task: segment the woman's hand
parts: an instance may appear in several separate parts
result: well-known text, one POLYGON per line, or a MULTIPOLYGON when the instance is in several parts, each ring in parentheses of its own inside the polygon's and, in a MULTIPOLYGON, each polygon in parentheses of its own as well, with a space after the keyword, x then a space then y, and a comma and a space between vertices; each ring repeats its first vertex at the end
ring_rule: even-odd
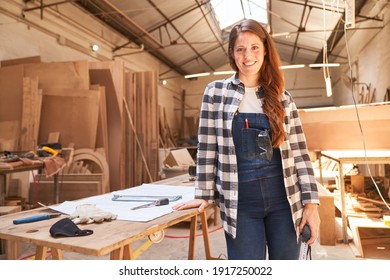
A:
POLYGON ((208 205, 208 203, 206 200, 200 199, 195 199, 190 201, 179 203, 177 204, 172 207, 173 210, 182 210, 187 209, 194 208, 198 207, 198 209, 201 213, 208 205))
POLYGON ((303 215, 301 223, 299 229, 301 233, 306 223, 309 226, 311 234, 311 238, 309 239, 307 243, 308 245, 312 245, 318 237, 320 221, 318 210, 318 205, 313 203, 307 203, 309 204, 305 204, 303 211, 303 215))

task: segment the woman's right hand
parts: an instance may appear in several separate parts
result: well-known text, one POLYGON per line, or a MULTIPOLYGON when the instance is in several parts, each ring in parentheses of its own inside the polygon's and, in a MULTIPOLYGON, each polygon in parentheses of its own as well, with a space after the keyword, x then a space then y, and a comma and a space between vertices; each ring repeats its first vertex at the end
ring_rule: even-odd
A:
POLYGON ((206 200, 200 199, 195 199, 185 202, 179 203, 173 206, 172 209, 175 210, 183 210, 187 209, 194 208, 198 207, 198 209, 201 213, 208 205, 208 203, 206 200))

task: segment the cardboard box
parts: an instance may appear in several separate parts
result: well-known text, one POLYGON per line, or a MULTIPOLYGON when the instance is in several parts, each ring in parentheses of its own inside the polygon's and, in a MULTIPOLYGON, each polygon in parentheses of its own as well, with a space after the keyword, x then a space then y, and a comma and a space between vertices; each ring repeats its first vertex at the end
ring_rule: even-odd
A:
POLYGON ((355 193, 364 193, 365 182, 365 178, 364 175, 356 174, 358 175, 351 175, 351 184, 352 192, 355 193))
POLYGON ((182 149, 171 150, 168 155, 165 159, 163 163, 165 166, 170 167, 176 166, 183 167, 187 167, 191 165, 195 165, 195 163, 188 150, 184 148, 182 149))

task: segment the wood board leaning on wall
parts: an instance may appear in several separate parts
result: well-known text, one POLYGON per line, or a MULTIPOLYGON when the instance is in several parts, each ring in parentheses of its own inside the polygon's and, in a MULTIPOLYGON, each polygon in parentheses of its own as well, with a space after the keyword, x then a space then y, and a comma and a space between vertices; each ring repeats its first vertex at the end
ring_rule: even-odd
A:
POLYGON ((3 62, 0 71, 0 150, 26 151, 35 150, 38 143, 47 143, 50 132, 56 132, 63 147, 71 147, 76 151, 80 149, 89 149, 94 152, 99 152, 107 162, 108 169, 102 172, 108 172, 109 183, 102 191, 106 192, 131 187, 147 182, 158 180, 159 117, 157 99, 157 84, 158 78, 156 72, 126 73, 123 63, 117 61, 99 62, 78 61, 56 62, 37 62, 37 60, 20 59, 3 62), (126 101, 137 132, 129 127, 129 116, 124 110, 124 101, 126 101), (135 144, 135 138, 141 139, 139 146, 135 144))

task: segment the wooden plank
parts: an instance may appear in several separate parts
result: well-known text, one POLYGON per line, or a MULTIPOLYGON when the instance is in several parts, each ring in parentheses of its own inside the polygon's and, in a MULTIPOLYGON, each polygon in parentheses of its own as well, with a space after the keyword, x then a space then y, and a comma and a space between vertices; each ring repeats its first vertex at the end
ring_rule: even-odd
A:
POLYGON ((98 120, 97 132, 96 141, 96 145, 95 145, 97 149, 102 149, 105 158, 109 158, 109 150, 108 137, 107 116, 107 109, 106 100, 105 87, 97 85, 91 85, 91 89, 95 90, 99 90, 101 95, 100 102, 98 120))
POLYGON ((39 56, 31 56, 33 57, 28 57, 13 59, 5 60, 1 61, 1 67, 5 67, 15 65, 30 63, 40 63, 41 61, 41 57, 39 56))
POLYGON ((148 84, 150 85, 150 92, 151 98, 150 111, 152 114, 151 123, 150 148, 150 171, 152 175, 152 181, 156 181, 160 179, 159 174, 159 157, 158 159, 159 151, 159 125, 158 102, 158 97, 157 95, 158 91, 157 89, 158 77, 156 72, 149 72, 149 80, 148 84))
MULTIPOLYGON (((93 173, 89 174, 60 174, 58 178, 59 182, 64 181, 102 181, 103 179, 103 173, 93 173)), ((38 182, 43 182, 41 181, 50 182, 54 182, 54 178, 52 177, 47 177, 44 175, 39 175, 39 174, 35 176, 35 180, 38 182)))
POLYGON ((89 69, 91 84, 97 84, 105 87, 107 111, 108 140, 109 152, 109 157, 107 158, 109 166, 110 178, 110 190, 112 191, 122 189, 123 187, 122 153, 123 137, 122 118, 120 112, 120 107, 122 107, 122 103, 118 104, 117 96, 110 70, 106 69, 89 69))
MULTIPOLYGON (((66 201, 75 200, 97 195, 102 194, 102 185, 101 181, 62 181, 59 185, 59 203, 66 201)), ((35 187, 34 183, 30 183, 29 198, 30 203, 40 202, 46 204, 54 204, 54 186, 52 182, 46 181, 39 181, 35 187)))
POLYGON ((0 121, 21 121, 22 112, 23 88, 23 81, 24 69, 23 65, 16 65, 3 68, 0 68, 0 121))
POLYGON ((390 229, 389 227, 385 225, 383 221, 379 219, 368 219, 360 218, 348 217, 348 221, 352 232, 353 238, 354 243, 358 250, 358 256, 365 257, 363 247, 364 240, 362 240, 362 238, 360 230, 364 228, 379 229, 384 229, 389 233, 390 229))
POLYGON ((89 70, 88 61, 68 61, 64 62, 58 62, 38 63, 34 63, 24 64, 24 77, 39 77, 39 89, 77 89, 88 90, 90 85, 88 69, 89 70))
POLYGON ((358 175, 351 175, 351 182, 352 192, 355 193, 364 193, 365 181, 365 176, 360 174, 356 174, 358 175))
MULTIPOLYGON (((338 107, 310 109, 305 109, 299 110, 300 116, 307 141, 309 150, 329 150, 362 149, 360 128, 356 118, 356 114, 354 106, 346 106, 344 107, 338 107), (320 131, 317 127, 321 127, 320 131)), ((386 150, 390 149, 390 141, 387 140, 390 138, 390 103, 378 103, 367 105, 359 105, 358 108, 361 124, 365 135, 366 149, 380 150, 382 149, 386 150)))
POLYGON ((60 139, 60 132, 53 132, 49 133, 47 144, 48 143, 59 143, 60 139))
POLYGON ((125 144, 126 142, 125 151, 125 162, 127 163, 125 167, 125 186, 130 187, 136 186, 135 181, 135 167, 134 163, 135 161, 136 141, 134 135, 134 122, 133 120, 135 108, 135 83, 134 79, 135 75, 131 72, 127 72, 125 78, 126 82, 125 105, 125 117, 124 121, 125 129, 124 131, 125 135, 125 144))
POLYGON ((18 120, 14 121, 0 121, 0 150, 5 151, 3 150, 12 151, 18 150, 18 143, 20 131, 20 122, 21 121, 18 120))
POLYGON ((124 62, 120 60, 115 60, 111 61, 105 61, 93 62, 89 62, 89 69, 101 70, 104 69, 109 70, 111 75, 117 101, 117 104, 119 104, 119 111, 122 116, 123 112, 123 106, 121 106, 123 102, 122 101, 124 95, 125 89, 125 79, 124 62))
POLYGON ((40 118, 41 113, 42 101, 42 92, 38 88, 38 77, 24 77, 23 80, 23 91, 22 114, 21 129, 20 144, 19 146, 21 151, 35 151, 38 144, 38 138, 40 118))
POLYGON ((22 210, 21 207, 22 206, 0 206, 0 216, 1 216, 14 213, 20 212, 22 210))
POLYGON ((45 143, 50 133, 57 130, 61 136, 60 142, 65 147, 73 143, 76 149, 85 148, 95 149, 98 118, 100 100, 100 91, 69 89, 46 89, 43 93, 39 138, 38 139, 39 143, 45 143))
POLYGON ((319 241, 321 245, 332 245, 330 246, 336 245, 336 229, 334 196, 327 190, 323 186, 319 186, 319 197, 320 201, 319 212, 320 220, 321 220, 319 232, 319 241))

